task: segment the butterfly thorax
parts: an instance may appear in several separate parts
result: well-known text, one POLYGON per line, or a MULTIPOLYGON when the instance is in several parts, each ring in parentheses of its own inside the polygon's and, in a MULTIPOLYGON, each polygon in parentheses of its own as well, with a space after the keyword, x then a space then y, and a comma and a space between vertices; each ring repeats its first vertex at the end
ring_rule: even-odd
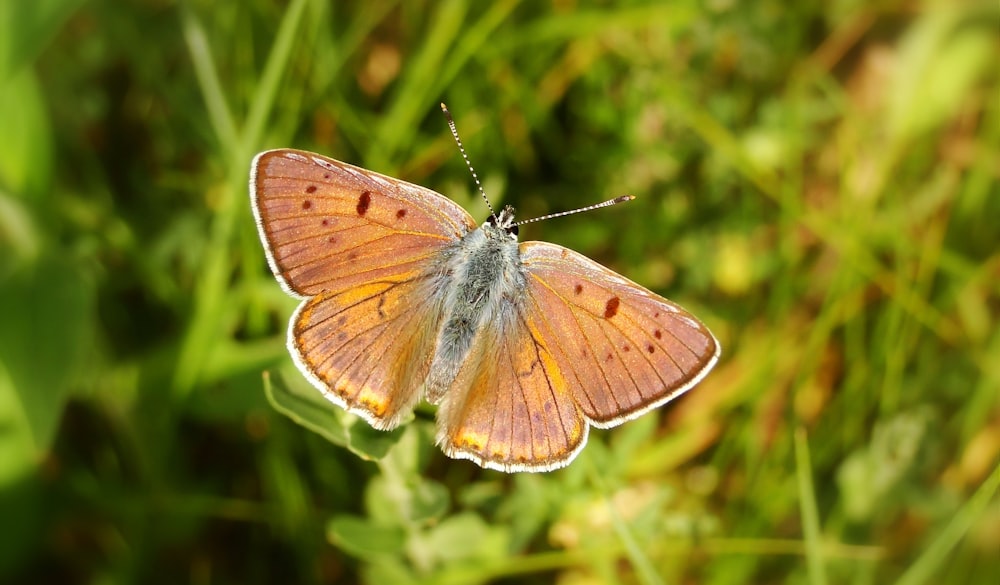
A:
POLYGON ((437 403, 448 389, 473 346, 477 332, 483 331, 487 322, 502 327, 514 317, 514 300, 520 298, 526 285, 523 269, 518 250, 516 228, 513 224, 513 209, 508 207, 478 228, 468 233, 445 254, 435 279, 444 295, 441 301, 442 319, 437 341, 435 355, 428 375, 426 397, 430 402, 437 403))

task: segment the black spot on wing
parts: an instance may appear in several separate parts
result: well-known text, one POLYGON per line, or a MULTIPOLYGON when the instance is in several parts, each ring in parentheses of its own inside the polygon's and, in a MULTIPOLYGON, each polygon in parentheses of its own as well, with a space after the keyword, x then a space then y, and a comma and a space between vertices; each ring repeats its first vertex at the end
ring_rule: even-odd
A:
POLYGON ((359 216, 363 217, 367 212, 371 203, 371 199, 372 199, 370 191, 365 190, 360 196, 357 203, 356 207, 356 211, 359 216))

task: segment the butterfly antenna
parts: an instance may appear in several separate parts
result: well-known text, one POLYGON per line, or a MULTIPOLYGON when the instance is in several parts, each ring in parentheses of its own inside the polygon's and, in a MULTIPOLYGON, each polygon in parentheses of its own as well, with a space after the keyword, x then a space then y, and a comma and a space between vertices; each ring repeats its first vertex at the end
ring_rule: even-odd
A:
POLYGON ((636 199, 631 195, 624 195, 604 202, 572 210, 561 212, 551 214, 514 223, 513 225, 517 226, 540 221, 579 213, 610 206, 636 199))
POLYGON ((491 216, 497 217, 487 197, 479 179, 467 155, 461 140, 459 136, 455 122, 451 114, 446 105, 442 102, 440 106, 446 118, 449 127, 464 160, 474 179, 478 189, 482 196, 490 212, 491 216))

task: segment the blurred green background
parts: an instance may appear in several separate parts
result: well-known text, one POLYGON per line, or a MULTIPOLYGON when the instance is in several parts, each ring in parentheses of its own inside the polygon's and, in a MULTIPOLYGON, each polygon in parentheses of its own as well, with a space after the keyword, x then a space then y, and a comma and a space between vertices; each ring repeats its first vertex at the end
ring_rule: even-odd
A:
POLYGON ((906 584, 1000 582, 1000 79, 1000 7, 995 1, 675 2, 405 2, 94 0, 6 0, 0 11, 0 583, 708 583, 906 584), (291 366, 283 338, 294 305, 269 274, 252 220, 246 186, 251 156, 266 147, 302 147, 430 187, 458 201, 480 221, 486 214, 437 106, 447 101, 493 204, 511 203, 523 219, 633 193, 639 199, 627 205, 527 226, 521 239, 546 239, 583 252, 689 308, 713 329, 723 344, 723 359, 706 381, 679 401, 611 431, 598 431, 572 466, 550 474, 509 476, 446 458, 433 446, 433 410, 424 406, 404 429, 382 434, 325 404, 291 366))

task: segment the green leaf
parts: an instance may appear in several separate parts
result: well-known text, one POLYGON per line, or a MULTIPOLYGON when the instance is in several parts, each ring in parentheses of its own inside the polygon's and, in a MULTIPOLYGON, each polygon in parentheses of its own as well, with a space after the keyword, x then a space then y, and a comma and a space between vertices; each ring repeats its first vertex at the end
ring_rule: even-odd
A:
POLYGON ((396 585, 425 584, 426 582, 419 579, 414 573, 413 569, 407 564, 403 558, 386 558, 380 557, 377 562, 364 564, 360 569, 363 576, 362 583, 385 585, 396 585))
POLYGON ((341 515, 333 517, 327 526, 327 537, 330 543, 347 553, 359 557, 368 557, 386 555, 392 556, 401 554, 404 548, 406 533, 401 527, 376 524, 358 516, 341 515))
POLYGON ((94 289, 91 282, 76 265, 60 257, 44 256, 38 264, 24 268, 0 281, 0 383, 0 485, 4 485, 33 465, 51 444, 69 392, 79 381, 86 355, 93 342, 94 289))
POLYGON ((0 2, 0 86, 4 85, 9 75, 16 73, 34 59, 81 3, 81 0, 39 0, 31 2, 0 2))
POLYGON ((418 474, 399 474, 386 470, 383 465, 383 474, 372 479, 365 494, 366 507, 371 517, 381 522, 415 528, 434 522, 444 516, 450 506, 450 494, 445 486, 437 482, 424 478, 418 474))
POLYGON ((356 454, 365 459, 377 461, 383 459, 402 437, 406 427, 402 425, 391 431, 384 431, 375 429, 359 418, 349 429, 349 441, 348 448, 356 454))
POLYGON ((509 549, 509 530, 491 526, 480 516, 470 513, 463 513, 449 517, 419 537, 419 549, 437 562, 442 564, 465 560, 489 561, 503 559, 509 549))
POLYGON ((0 143, 0 187, 7 188, 14 197, 27 200, 35 200, 52 195, 53 159, 51 126, 46 108, 46 96, 35 75, 30 69, 25 69, 5 80, 0 81, 0 112, 17 112, 17 115, 5 115, 0 127, 4 139, 0 143))
POLYGON ((320 392, 303 384, 296 386, 290 386, 282 382, 272 381, 270 375, 265 372, 264 379, 265 393, 270 404, 278 411, 302 426, 318 434, 334 444, 348 449, 363 459, 375 461, 382 459, 402 436, 405 429, 403 426, 392 431, 382 431, 373 428, 360 418, 347 413, 342 409, 323 398, 320 392))
POLYGON ((264 372, 263 376, 264 388, 268 401, 277 411, 285 415, 298 424, 314 432, 336 445, 343 447, 348 446, 348 431, 335 411, 335 406, 322 400, 313 397, 314 393, 307 394, 293 391, 283 381, 273 380, 269 372, 264 372))

